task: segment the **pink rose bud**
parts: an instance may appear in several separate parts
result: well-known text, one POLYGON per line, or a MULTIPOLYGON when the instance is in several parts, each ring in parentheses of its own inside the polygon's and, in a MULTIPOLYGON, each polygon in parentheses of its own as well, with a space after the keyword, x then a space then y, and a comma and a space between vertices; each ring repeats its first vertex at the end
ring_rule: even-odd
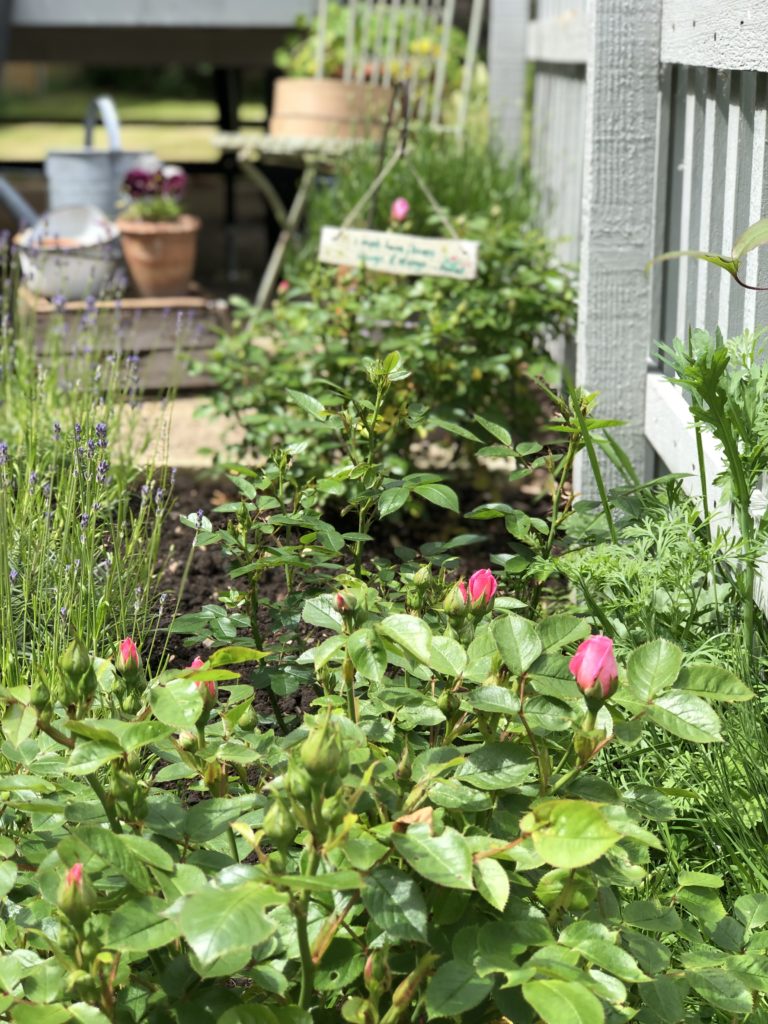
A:
POLYGON ((83 881, 83 863, 77 862, 69 869, 66 875, 65 884, 68 886, 77 886, 82 889, 83 881))
POLYGON ((390 217, 393 222, 401 223, 406 220, 410 212, 410 203, 406 198, 399 196, 393 200, 390 210, 390 217))
POLYGON ((137 672, 141 667, 141 661, 137 647, 135 643, 131 637, 127 637, 120 642, 115 662, 115 666, 118 673, 123 675, 137 672))
MULTIPOLYGON (((207 692, 204 696, 205 705, 210 707, 216 702, 217 696, 216 684, 214 680, 195 680, 194 683, 198 689, 205 688, 207 692)), ((201 668, 205 666, 205 662, 197 655, 188 668, 193 669, 201 668)))
POLYGON ((578 685, 587 698, 598 699, 602 702, 610 697, 616 690, 618 682, 618 669, 613 650, 613 641, 608 637, 601 635, 594 635, 584 639, 569 662, 569 671, 573 674, 578 685))
POLYGON ((279 281, 276 287, 276 291, 278 295, 282 295, 286 293, 290 288, 290 284, 288 280, 283 279, 279 281))
POLYGON ((468 588, 469 600, 473 606, 482 605, 489 606, 492 602, 497 590, 497 582, 491 570, 489 569, 480 569, 470 576, 468 583, 468 588))

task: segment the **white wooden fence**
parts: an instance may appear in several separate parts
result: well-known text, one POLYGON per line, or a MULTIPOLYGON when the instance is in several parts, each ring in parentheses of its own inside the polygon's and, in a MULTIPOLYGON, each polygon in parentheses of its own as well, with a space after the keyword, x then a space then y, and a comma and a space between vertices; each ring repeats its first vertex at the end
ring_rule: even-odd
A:
MULTIPOLYGON (((576 381, 600 393, 598 413, 628 423, 617 435, 639 471, 647 471, 654 452, 672 472, 695 472, 697 465, 689 414, 683 396, 664 378, 655 359, 655 342, 685 335, 689 325, 722 330, 727 336, 768 323, 768 293, 743 290, 718 268, 688 259, 660 266, 649 276, 643 268, 652 256, 668 249, 692 248, 729 253, 734 240, 748 224, 768 215, 768 197, 765 190, 768 111, 768 2, 751 0, 537 0, 534 20, 531 0, 491 0, 490 49, 492 106, 505 136, 514 147, 520 138, 524 68, 533 65, 532 160, 543 199, 546 223, 565 258, 579 259, 580 301, 575 357, 576 381)), ((768 285, 768 247, 750 254, 746 281, 768 285)), ((710 476, 715 476, 721 461, 712 445, 705 450, 710 476)), ((576 489, 591 494, 588 469, 576 479, 576 489)), ((688 489, 695 494, 699 480, 693 476, 688 489)))

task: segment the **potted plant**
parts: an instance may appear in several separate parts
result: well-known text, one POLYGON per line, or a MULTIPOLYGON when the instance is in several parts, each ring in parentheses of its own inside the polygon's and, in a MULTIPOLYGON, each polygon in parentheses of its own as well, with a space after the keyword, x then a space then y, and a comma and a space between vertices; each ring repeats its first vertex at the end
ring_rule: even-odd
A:
POLYGON ((158 161, 143 161, 127 172, 123 183, 129 202, 117 222, 120 229, 123 255, 136 290, 141 297, 154 297, 186 294, 195 266, 200 218, 183 212, 181 200, 187 184, 187 174, 179 165, 163 165, 158 161))

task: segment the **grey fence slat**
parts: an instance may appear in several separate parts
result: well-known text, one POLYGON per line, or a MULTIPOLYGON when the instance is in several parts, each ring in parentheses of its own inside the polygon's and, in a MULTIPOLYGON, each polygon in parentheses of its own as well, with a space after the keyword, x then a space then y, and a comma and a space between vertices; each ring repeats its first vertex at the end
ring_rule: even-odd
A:
MULTIPOLYGON (((666 249, 667 227, 666 217, 668 198, 670 148, 674 70, 671 66, 665 66, 661 72, 658 102, 657 129, 657 151, 654 196, 654 222, 655 228, 654 255, 659 255, 666 249)), ((665 264, 654 266, 651 272, 651 305, 653 320, 651 326, 651 332, 649 356, 654 363, 658 364, 657 343, 663 336, 663 314, 664 310, 665 264)))
MULTIPOLYGON (((719 70, 715 72, 714 87, 714 113, 712 165, 712 180, 709 241, 710 251, 722 253, 727 251, 723 229, 726 188, 726 159, 731 81, 731 72, 719 70)), ((706 303, 703 325, 712 333, 718 325, 720 288, 724 273, 715 267, 708 267, 706 303)))
MULTIPOLYGON (((765 74, 759 74, 756 81, 755 107, 753 122, 751 181, 748 222, 752 224, 766 215, 766 191, 764 187, 766 168, 766 97, 767 86, 765 74)), ((752 330, 768 324, 766 317, 768 306, 765 299, 765 293, 749 290, 745 293, 744 326, 752 330)), ((765 273, 766 261, 765 247, 761 247, 748 254, 744 271, 744 279, 747 283, 761 287, 766 287, 765 273)))
MULTIPOLYGON (((750 213, 752 158, 757 73, 746 71, 739 72, 740 86, 739 91, 737 160, 734 198, 733 237, 728 243, 729 251, 735 240, 749 225, 750 213)), ((738 335, 744 328, 745 290, 728 276, 730 292, 728 325, 721 324, 722 329, 730 336, 738 335)))
MULTIPOLYGON (((645 377, 647 369, 648 333, 651 321, 649 279, 644 269, 653 252, 655 232, 653 219, 656 142, 658 62, 661 0, 650 0, 640 5, 622 0, 593 0, 588 9, 592 56, 587 71, 584 196, 577 338, 577 381, 600 393, 599 414, 625 421, 626 425, 615 432, 633 465, 641 472, 645 469, 645 377)), ((594 486, 580 465, 574 476, 574 490, 593 494, 594 486)), ((619 479, 614 467, 605 467, 609 484, 619 479)))

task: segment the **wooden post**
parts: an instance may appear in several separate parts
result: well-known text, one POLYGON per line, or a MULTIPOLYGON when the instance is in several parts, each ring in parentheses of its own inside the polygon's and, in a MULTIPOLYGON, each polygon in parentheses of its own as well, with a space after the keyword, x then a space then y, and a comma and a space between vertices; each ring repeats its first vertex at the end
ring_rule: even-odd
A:
MULTIPOLYGON (((588 5, 589 55, 587 70, 586 125, 576 378, 588 391, 599 391, 597 417, 624 420, 627 425, 613 432, 641 476, 645 465, 644 413, 646 376, 651 337, 650 279, 643 269, 653 254, 655 239, 655 214, 654 205, 660 53, 661 0, 590 0, 588 5)), ((574 490, 590 498, 597 494, 587 461, 583 459, 575 471, 574 490)), ((608 486, 621 479, 612 466, 602 466, 608 486)))
POLYGON ((525 95, 526 71, 526 40, 530 9, 530 0, 490 0, 488 41, 489 61, 489 94, 491 115, 498 139, 510 153, 516 153, 521 146, 525 95))

